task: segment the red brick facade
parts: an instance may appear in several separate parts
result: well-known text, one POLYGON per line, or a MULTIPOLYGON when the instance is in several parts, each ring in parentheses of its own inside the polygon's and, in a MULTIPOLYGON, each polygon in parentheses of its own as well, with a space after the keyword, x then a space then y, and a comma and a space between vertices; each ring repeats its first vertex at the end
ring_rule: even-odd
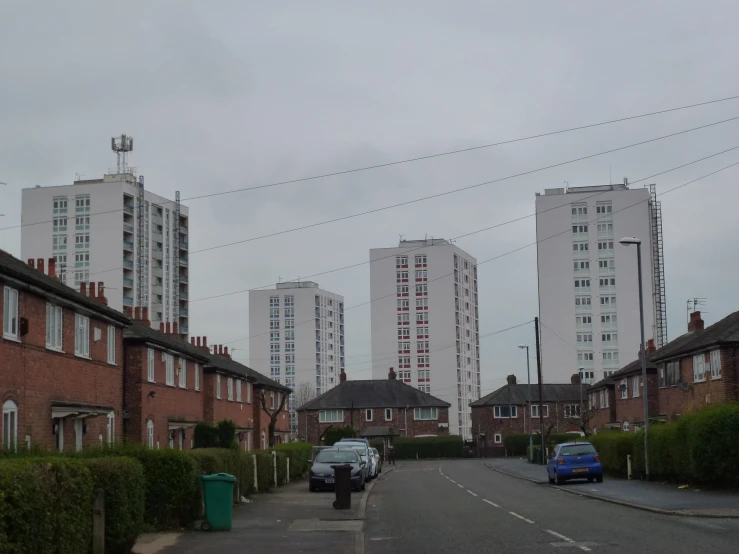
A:
MULTIPOLYGON (((14 422, 13 436, 2 437, 4 447, 22 448, 27 445, 50 449, 74 450, 78 446, 98 445, 108 441, 109 433, 115 438, 120 436, 122 428, 122 374, 123 362, 122 329, 126 322, 125 316, 107 308, 101 285, 101 294, 97 296, 94 283, 87 300, 66 287, 64 298, 43 286, 30 287, 31 283, 4 276, 0 270, 0 319, 4 321, 6 289, 9 311, 17 296, 17 317, 15 330, 0 335, 0 402, 4 408, 4 418, 14 422), (61 343, 58 349, 47 345, 47 303, 61 308, 61 343), (85 341, 89 346, 89 355, 75 354, 77 329, 76 314, 88 318, 85 341), (109 362, 109 333, 114 333, 114 361, 109 362)), ((39 272, 42 285, 49 281, 39 272)), ((49 276, 54 277, 52 262, 49 276)), ((43 260, 39 260, 39 267, 43 270, 43 260)))

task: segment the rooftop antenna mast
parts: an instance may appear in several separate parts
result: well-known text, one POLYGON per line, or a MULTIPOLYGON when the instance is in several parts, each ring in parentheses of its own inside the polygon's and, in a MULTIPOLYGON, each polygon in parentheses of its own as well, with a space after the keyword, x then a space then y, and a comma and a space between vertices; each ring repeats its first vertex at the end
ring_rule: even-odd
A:
POLYGON ((133 150, 133 138, 124 134, 119 137, 113 137, 111 140, 111 149, 117 154, 117 172, 118 174, 131 172, 128 166, 128 153, 133 150))
POLYGON ((700 306, 704 306, 707 302, 707 298, 694 297, 696 298, 687 300, 687 323, 690 324, 690 312, 697 311, 700 306))

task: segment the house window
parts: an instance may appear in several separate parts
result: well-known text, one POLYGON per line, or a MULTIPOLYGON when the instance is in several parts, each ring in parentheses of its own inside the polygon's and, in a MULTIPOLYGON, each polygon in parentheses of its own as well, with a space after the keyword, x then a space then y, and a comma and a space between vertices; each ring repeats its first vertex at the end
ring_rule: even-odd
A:
POLYGON ((694 356, 693 359, 693 376, 694 382, 701 382, 705 381, 705 356, 704 352, 694 356))
POLYGON ((187 388, 187 363, 185 359, 180 358, 179 384, 180 388, 187 388))
POLYGON ((147 420, 147 444, 148 448, 153 449, 154 447, 154 424, 153 420, 147 420))
POLYGON ((200 368, 199 364, 196 363, 194 366, 194 387, 196 391, 200 391, 200 368))
POLYGON ((622 425, 622 428, 624 432, 629 432, 630 428, 629 422, 628 421, 624 421, 622 425))
POLYGON ((165 353, 163 354, 165 363, 166 371, 166 384, 172 386, 175 384, 174 379, 174 357, 170 355, 165 353))
POLYGON ((564 406, 564 418, 578 418, 580 415, 580 404, 568 404, 564 406))
POLYGON ((502 442, 502 435, 499 433, 495 433, 494 436, 494 443, 497 444, 501 444, 502 442))
POLYGON ((85 357, 89 357, 89 344, 90 340, 89 329, 89 318, 75 313, 75 355, 85 357))
POLYGON ((272 390, 272 392, 270 392, 270 409, 274 410, 275 408, 275 394, 272 390))
POLYGON ((247 382, 246 388, 247 394, 247 403, 251 403, 252 402, 251 398, 252 384, 247 382))
POLYGON ((242 381, 237 379, 236 384, 236 401, 238 402, 242 402, 242 381))
POLYGON ((366 409, 365 412, 365 420, 369 422, 371 422, 373 419, 373 410, 371 409, 366 409))
POLYGON ((385 408, 384 413, 385 421, 392 421, 392 408, 385 408))
POLYGON ((233 401, 234 390, 233 378, 229 377, 227 380, 227 398, 229 401, 233 401))
POLYGON ((627 379, 625 378, 620 381, 620 385, 619 388, 621 392, 621 399, 628 399, 628 386, 627 379))
POLYGON ((721 369, 720 350, 717 349, 710 352, 710 365, 711 375, 712 379, 717 379, 721 378, 721 369))
POLYGON ((4 291, 3 328, 3 336, 6 338, 18 339, 18 290, 5 286, 4 291))
POLYGON ((4 450, 9 451, 16 451, 17 449, 18 412, 18 405, 12 400, 6 400, 3 405, 3 424, 2 445, 4 450))
POLYGON ((632 397, 636 398, 640 396, 640 377, 635 375, 632 379, 632 397))
POLYGON ((148 350, 148 375, 147 377, 149 382, 155 382, 154 356, 154 350, 150 348, 148 350))
POLYGON ((332 410, 323 410, 319 412, 319 423, 334 423, 343 422, 344 418, 343 409, 334 409, 332 410))
POLYGON ((220 374, 216 374, 216 397, 217 399, 221 399, 221 378, 220 374))
POLYGON ((47 304, 46 309, 46 347, 52 349, 61 351, 63 347, 62 339, 63 317, 63 311, 62 307, 51 304, 47 304))
POLYGON ((517 406, 494 406, 494 418, 508 418, 510 417, 517 418, 517 406), (510 413, 508 412, 510 408, 510 413))
POLYGON ((606 407, 605 406, 605 400, 604 398, 605 392, 604 390, 600 390, 599 393, 599 406, 602 408, 606 407))
POLYGON ((107 360, 109 364, 115 365, 116 361, 116 334, 115 327, 109 324, 107 331, 107 360))
MULTIPOLYGON (((537 404, 532 404, 531 407, 531 417, 534 418, 539 418, 539 405, 537 404)), ((543 405, 543 409, 544 417, 545 418, 549 417, 549 406, 547 405, 543 405)))
POLYGON ((434 407, 418 407, 414 409, 414 420, 438 420, 438 408, 434 407))
POLYGON ((115 441, 115 411, 110 411, 107 416, 107 439, 109 445, 113 445, 115 441))

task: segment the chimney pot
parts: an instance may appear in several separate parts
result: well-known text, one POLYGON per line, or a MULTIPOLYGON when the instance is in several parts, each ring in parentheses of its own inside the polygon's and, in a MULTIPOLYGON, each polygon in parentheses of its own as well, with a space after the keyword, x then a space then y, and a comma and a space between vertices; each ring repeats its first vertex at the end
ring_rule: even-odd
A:
POLYGON ((105 296, 105 291, 104 282, 100 281, 102 282, 98 282, 98 299, 102 304, 107 305, 108 303, 107 299, 105 296))
POLYGON ((341 368, 340 377, 340 382, 345 382, 347 378, 344 368, 341 368))
MULTIPOLYGON (((141 312, 141 317, 142 321, 145 325, 149 326, 151 322, 150 322, 149 318, 148 307, 142 307, 141 312)), ((101 292, 99 287, 99 289, 99 295, 101 292)))
POLYGON ((135 307, 134 308, 134 319, 138 321, 141 319, 140 309, 141 308, 137 306, 135 307))
POLYGON ((167 321, 165 325, 165 333, 167 334, 171 334, 171 325, 169 321, 167 321))
POLYGON ((133 317, 133 311, 131 307, 127 306, 125 308, 124 306, 124 311, 129 317, 133 317))
POLYGON ((390 367, 388 377, 389 379, 393 380, 397 378, 397 376, 395 372, 393 367, 390 367))
POLYGON ((515 385, 517 384, 517 380, 515 375, 508 375, 507 377, 507 381, 508 385, 515 385))
POLYGON ((227 345, 225 346, 223 350, 223 355, 229 358, 230 358, 227 345))
POLYGON ((54 257, 48 259, 48 275, 53 278, 57 278, 56 271, 56 261, 54 257))
POLYGON ((45 273, 44 268, 44 259, 42 258, 38 258, 37 261, 37 270, 41 272, 41 273, 45 273))
POLYGON ((196 337, 196 345, 197 347, 201 347, 201 337, 196 337))
POLYGON ((195 346, 196 342, 195 341, 195 337, 190 337, 190 339, 191 345, 195 346))
POLYGON ((580 375, 576 373, 571 376, 571 384, 575 385, 579 385, 580 383, 580 375))
POLYGON ((696 311, 690 314, 690 321, 688 325, 688 332, 696 331, 700 331, 704 330, 704 322, 701 318, 701 311, 696 311))
POLYGON ((173 322, 172 326, 172 330, 173 334, 179 334, 178 331, 178 322, 173 322))
POLYGON ((87 296, 87 283, 83 281, 83 282, 80 283, 80 291, 79 291, 83 296, 87 296))
POLYGON ((35 260, 33 258, 29 258, 28 260, 28 264, 30 267, 35 269, 35 260))
POLYGON ((163 333, 165 332, 165 325, 163 321, 160 321, 159 331, 163 333))
POLYGON ((96 291, 96 283, 91 281, 89 285, 89 297, 93 298, 97 298, 96 291))
POLYGON ((209 351, 209 349, 207 343, 207 338, 208 337, 204 336, 202 338, 202 346, 204 349, 209 351))

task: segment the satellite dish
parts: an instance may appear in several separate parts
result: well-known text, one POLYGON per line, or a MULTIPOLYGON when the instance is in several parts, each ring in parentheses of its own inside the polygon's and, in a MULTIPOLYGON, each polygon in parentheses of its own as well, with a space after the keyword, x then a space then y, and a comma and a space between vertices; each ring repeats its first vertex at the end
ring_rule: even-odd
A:
POLYGON ((681 379, 679 380, 678 380, 676 385, 679 389, 683 391, 688 391, 690 388, 690 384, 685 381, 681 379))
POLYGON ((618 386, 619 390, 619 391, 623 392, 627 390, 627 386, 624 384, 622 384, 618 386))

